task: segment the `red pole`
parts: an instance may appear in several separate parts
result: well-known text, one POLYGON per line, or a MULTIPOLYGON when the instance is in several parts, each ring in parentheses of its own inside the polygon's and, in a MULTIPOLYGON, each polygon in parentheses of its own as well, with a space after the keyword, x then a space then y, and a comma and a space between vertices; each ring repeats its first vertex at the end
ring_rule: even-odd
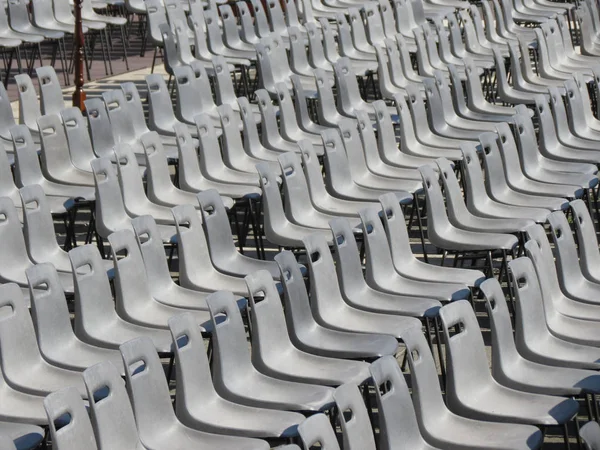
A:
POLYGON ((75 90, 73 94, 72 101, 73 106, 78 107, 83 113, 85 110, 84 102, 86 98, 86 94, 83 88, 84 84, 84 47, 85 43, 82 22, 82 17, 81 12, 83 0, 75 0, 75 31, 74 35, 75 55, 75 90))

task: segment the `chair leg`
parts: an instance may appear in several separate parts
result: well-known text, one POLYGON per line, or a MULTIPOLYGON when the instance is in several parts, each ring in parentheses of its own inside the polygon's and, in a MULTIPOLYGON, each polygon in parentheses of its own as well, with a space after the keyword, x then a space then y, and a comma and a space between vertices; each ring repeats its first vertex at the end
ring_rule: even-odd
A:
POLYGON ((61 63, 65 85, 70 85, 70 81, 68 71, 68 66, 66 54, 66 44, 65 42, 64 37, 59 40, 59 49, 61 57, 61 63))
POLYGON ((90 62, 88 58, 88 47, 87 43, 88 39, 84 36, 84 59, 88 81, 91 81, 90 66, 90 62))
POLYGON ((126 70, 129 71, 128 57, 127 54, 127 41, 125 36, 125 32, 124 25, 120 27, 121 34, 121 38, 123 50, 123 54, 124 54, 123 58, 125 62, 126 66, 126 70))
POLYGON ((151 69, 151 73, 154 73, 154 70, 157 57, 158 49, 158 47, 155 47, 154 52, 151 69))
POLYGON ((439 321, 439 316, 434 317, 434 327, 435 331, 437 348, 440 366, 442 381, 444 390, 446 387, 446 375, 444 359, 443 351, 442 346, 441 334, 439 330, 440 326, 439 321))
POLYGON ((107 55, 110 74, 113 75, 112 59, 111 50, 110 36, 108 32, 108 26, 106 27, 104 31, 106 42, 107 43, 106 48, 107 55))
POLYGON ((564 439, 565 447, 567 450, 570 450, 570 446, 569 437, 568 426, 566 422, 564 425, 563 423, 563 435, 564 439))
POLYGON ((414 195, 414 208, 416 208, 416 213, 418 224, 419 231, 421 242, 424 261, 428 264, 428 259, 427 252, 425 244, 425 238, 423 228, 421 213, 419 205, 418 195, 416 192, 414 195))

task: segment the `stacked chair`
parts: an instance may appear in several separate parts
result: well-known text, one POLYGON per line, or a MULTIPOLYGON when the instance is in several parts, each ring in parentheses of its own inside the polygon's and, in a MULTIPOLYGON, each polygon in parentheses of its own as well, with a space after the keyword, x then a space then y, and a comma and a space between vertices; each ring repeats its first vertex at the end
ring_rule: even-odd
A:
MULTIPOLYGON (((597 100, 600 91, 599 14, 595 0, 570 3, 541 0, 400 0, 363 3, 352 0, 252 1, 232 3, 168 0, 125 1, 127 13, 140 15, 156 60, 162 54, 166 76, 152 72, 141 85, 126 83, 85 101, 86 114, 63 103, 60 81, 51 67, 38 68, 38 89, 26 73, 18 75, 19 113, 15 119, 5 89, 0 85, 0 294, 0 448, 163 449, 538 449, 553 439, 557 446, 600 448, 598 397, 600 393, 600 249, 597 237, 600 134, 597 100)), ((98 15, 89 3, 84 19, 110 50, 108 27, 118 29, 124 48, 129 30, 119 17, 98 15)), ((55 19, 70 11, 54 1, 55 19)), ((50 25, 45 39, 63 40, 50 25)), ((15 37, 0 30, 0 44, 15 37)), ((19 3, 14 0, 8 10, 17 15, 19 3)))

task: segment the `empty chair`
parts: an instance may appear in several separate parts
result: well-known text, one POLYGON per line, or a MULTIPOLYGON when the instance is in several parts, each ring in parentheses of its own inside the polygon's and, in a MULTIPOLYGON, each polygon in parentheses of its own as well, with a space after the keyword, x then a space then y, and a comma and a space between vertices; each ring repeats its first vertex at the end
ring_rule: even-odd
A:
POLYGON ((76 107, 62 109, 60 113, 67 138, 71 161, 76 168, 90 172, 91 170, 91 161, 96 158, 92 145, 92 142, 87 127, 86 120, 83 116, 80 109, 76 107))
POLYGON ((298 411, 318 411, 328 409, 332 402, 333 389, 312 384, 300 383, 277 379, 259 372, 251 362, 243 325, 240 313, 233 296, 230 292, 220 291, 208 297, 207 301, 214 323, 213 382, 218 393, 226 399, 249 406, 298 411), (227 316, 227 320, 217 323, 217 315, 227 316))
POLYGON ((146 338, 137 338, 127 342, 120 347, 126 371, 127 387, 130 396, 140 438, 145 447, 152 448, 168 448, 182 450, 191 448, 202 449, 223 449, 240 450, 269 449, 269 445, 264 441, 255 439, 216 435, 199 431, 185 426, 176 417, 172 407, 168 387, 160 360, 150 339, 146 338))
POLYGON ((566 200, 557 196, 544 195, 542 191, 540 195, 528 193, 520 192, 510 186, 509 182, 506 175, 508 167, 502 160, 499 147, 499 136, 495 133, 482 133, 479 138, 483 148, 484 163, 487 175, 486 182, 486 187, 491 197, 498 201, 503 203, 527 207, 542 207, 551 210, 558 210, 565 209, 567 204, 566 200))
POLYGON ((176 414, 183 424, 203 431, 249 437, 278 438, 297 435, 297 425, 305 418, 297 413, 251 407, 232 402, 220 396, 214 388, 209 364, 203 339, 193 317, 188 313, 182 313, 169 319, 169 325, 175 346, 177 374, 177 390, 176 414))
POLYGON ((349 200, 340 198, 333 196, 327 191, 323 177, 320 163, 312 145, 309 141, 303 140, 298 143, 301 151, 302 167, 306 179, 307 189, 313 206, 318 210, 325 213, 333 214, 337 216, 353 217, 357 217, 360 209, 369 205, 369 201, 349 200))
POLYGON ((495 380, 505 386, 522 391, 554 395, 580 395, 588 393, 596 393, 600 388, 600 376, 595 371, 563 367, 554 367, 530 361, 522 357, 516 349, 508 307, 498 280, 489 279, 481 285, 490 322, 492 338, 492 374, 495 380))
MULTIPOLYGON (((140 140, 144 151, 147 170, 146 178, 147 184, 147 195, 149 200, 154 203, 163 206, 172 207, 181 204, 194 204, 196 201, 194 193, 178 189, 173 183, 169 171, 168 162, 160 136, 155 132, 148 132, 141 136, 140 140)), ((228 205, 232 205, 233 201, 228 198, 228 205)))
POLYGON ((411 376, 413 393, 412 395, 420 431, 427 442, 440 448, 449 449, 483 448, 498 449, 535 449, 541 447, 543 436, 539 429, 530 425, 494 423, 475 420, 456 415, 447 408, 443 400, 436 368, 431 352, 421 330, 414 329, 404 333, 403 340, 406 346, 411 376))
POLYGON ((207 292, 228 289, 240 296, 245 296, 248 290, 242 278, 219 272, 212 264, 208 247, 203 229, 201 216, 192 205, 181 205, 171 209, 177 230, 177 237, 179 264, 179 282, 185 288, 207 292))
POLYGON ((473 308, 469 302, 462 301, 446 305, 440 310, 440 314, 446 346, 448 376, 446 389, 449 407, 453 412, 469 418, 502 422, 532 424, 546 426, 563 425, 576 415, 579 407, 575 400, 558 398, 546 395, 528 393, 501 385, 492 376, 488 364, 485 346, 473 308))
POLYGON ((484 181, 484 173, 479 162, 479 158, 476 149, 474 145, 464 145, 461 149, 463 153, 465 164, 463 164, 466 184, 466 200, 467 207, 472 214, 482 217, 499 218, 532 219, 539 223, 543 223, 549 214, 549 210, 537 207, 523 207, 506 204, 498 202, 490 197, 486 190, 486 185, 484 181))
POLYGON ((251 258, 239 253, 235 247, 227 214, 223 202, 216 190, 208 190, 197 194, 197 200, 200 205, 208 247, 213 265, 221 272, 236 276, 244 276, 258 270, 268 270, 274 279, 279 279, 279 271, 275 262, 251 258))
MULTIPOLYGON (((285 204, 284 209, 289 220, 294 223, 304 226, 314 228, 327 228, 329 221, 337 216, 322 212, 315 208, 312 203, 300 164, 300 159, 298 155, 292 152, 288 152, 278 157, 279 162, 283 187, 282 192, 285 204)), ((358 223, 357 218, 347 218, 355 227, 358 223)))
POLYGON ((104 361, 89 368, 83 373, 84 380, 88 393, 90 416, 94 433, 99 450, 108 449, 122 449, 141 450, 145 449, 139 438, 133 413, 124 382, 115 366, 108 361, 104 361))
MULTIPOLYGON (((111 233, 119 230, 131 228, 131 218, 125 209, 116 172, 109 158, 99 158, 92 161, 91 165, 94 173, 96 187, 95 188, 97 198, 95 211, 96 229, 99 236, 106 239, 111 233)), ((159 228, 161 237, 164 242, 172 242, 175 234, 175 229, 171 226, 159 224, 159 228)))
POLYGON ((285 309, 286 322, 290 338, 296 347, 308 352, 325 356, 355 359, 373 359, 383 355, 393 355, 397 349, 397 343, 393 337, 375 333, 370 334, 336 330, 323 326, 316 321, 312 313, 306 288, 301 270, 293 254, 285 250, 274 257, 280 269, 284 294, 283 298, 285 309))
POLYGON ((515 340, 518 351, 524 358, 541 364, 588 369, 598 369, 600 365, 600 352, 598 348, 566 341, 554 336, 549 330, 544 317, 544 309, 539 283, 531 262, 528 258, 520 258, 509 263, 511 282, 514 288, 516 301, 515 340))
POLYGON ((422 175, 428 207, 427 226, 427 237, 438 248, 457 251, 476 251, 498 249, 511 252, 518 242, 518 240, 514 235, 487 232, 483 233, 469 231, 455 227, 450 222, 445 208, 444 201, 439 183, 434 171, 428 166, 422 166, 419 170, 422 175))
POLYGON ((341 295, 337 281, 333 259, 326 240, 321 235, 309 235, 303 241, 309 257, 308 261, 311 284, 311 307, 316 321, 325 326, 342 331, 355 331, 371 333, 384 333, 394 336, 398 339, 402 339, 403 333, 412 328, 421 328, 421 323, 418 319, 411 317, 395 316, 356 309, 347 304, 341 295))
MULTIPOLYGON (((556 249, 556 266, 561 289, 567 296, 583 302, 594 304, 598 305, 598 292, 600 292, 600 284, 595 280, 591 281, 584 276, 581 265, 578 260, 577 249, 569 223, 565 215, 558 212, 552 214, 547 218, 550 225, 550 233, 556 249)), ((578 214, 577 221, 584 221, 584 215, 578 214)))
MULTIPOLYGON (((461 298, 466 298, 470 295, 470 291, 466 285, 455 283, 430 281, 432 277, 422 276, 418 277, 405 275, 395 269, 391 259, 388 240, 384 231, 379 215, 380 208, 368 208, 360 211, 362 227, 368 263, 366 273, 367 282, 376 289, 394 293, 425 297, 445 301, 461 298)), ((436 307, 427 301, 422 304, 423 311, 422 315, 429 316, 436 307)))
POLYGON ((114 148, 114 153, 117 160, 117 169, 123 202, 127 214, 133 217, 149 214, 153 216, 158 223, 170 226, 173 222, 171 212, 169 208, 152 202, 147 197, 139 171, 139 166, 132 148, 128 144, 118 143, 114 148))
POLYGON ((525 219, 509 219, 480 217, 473 214, 469 211, 465 203, 458 180, 451 164, 448 160, 441 158, 435 161, 440 169, 441 179, 444 189, 449 220, 451 224, 459 228, 465 229, 470 231, 481 232, 514 233, 521 232, 527 227, 534 224, 533 221, 525 219))
POLYGON ((181 189, 195 193, 210 189, 216 189, 220 194, 239 199, 249 196, 250 197, 258 195, 261 190, 257 187, 240 184, 232 184, 205 176, 204 171, 207 169, 205 164, 200 165, 199 157, 190 133, 186 125, 179 123, 173 127, 177 140, 179 167, 179 182, 181 189))
MULTIPOLYGON (((346 302, 355 308, 375 312, 421 317, 435 316, 442 304, 437 300, 416 296, 409 296, 396 293, 385 292, 371 287, 367 282, 363 273, 362 263, 357 243, 349 224, 344 218, 338 218, 331 221, 330 225, 334 238, 335 251, 333 253, 340 290, 346 302)), ((369 246, 367 252, 367 264, 370 264, 369 257, 373 247, 369 246)))
POLYGON ((41 355, 49 362, 54 365, 69 370, 82 371, 99 362, 109 360, 122 369, 120 354, 116 351, 90 345, 78 339, 72 329, 67 302, 62 291, 55 268, 49 263, 35 265, 27 270, 26 274, 29 284, 31 303, 31 312, 37 340, 41 355))
MULTIPOLYGON (((27 247, 18 217, 16 208, 11 200, 6 197, 0 197, 0 212, 3 216, 0 221, 0 238, 5 242, 4 246, 4 250, 0 259, 0 277, 5 281, 14 282, 22 286, 27 286, 25 274, 26 269, 34 265, 27 252, 27 247)), ((62 271, 59 275, 60 283, 64 292, 73 293, 73 281, 71 275, 62 271)))
POLYGON ((526 228, 526 233, 528 240, 525 244, 526 255, 530 258, 534 266, 539 281, 544 303, 551 302, 551 309, 563 315, 569 317, 573 317, 588 320, 600 320, 600 305, 592 303, 587 303, 573 299, 565 295, 562 290, 559 282, 553 252, 544 227, 539 225, 526 228))
POLYGON ((140 326, 124 321, 116 312, 110 286, 98 249, 90 244, 72 249, 69 254, 73 270, 75 286, 75 316, 74 327, 75 333, 79 339, 90 344, 106 348, 117 349, 122 343, 139 336, 146 336, 151 338, 158 351, 162 353, 170 353, 171 347, 171 339, 168 331, 140 326))
MULTIPOLYGON (((133 231, 125 229, 111 234, 108 239, 110 243, 115 274, 114 283, 114 290, 116 298, 116 312, 126 321, 143 326, 161 329, 168 328, 168 319, 173 315, 179 313, 180 309, 155 301, 149 289, 142 255, 133 231)), ((195 317, 203 330, 210 325, 208 311, 195 309, 190 311, 195 317)))
POLYGON ((6 382, 14 389, 36 395, 46 395, 55 390, 68 386, 74 386, 79 391, 79 395, 85 397, 86 393, 80 373, 55 366, 48 363, 42 356, 36 340, 34 328, 28 311, 23 301, 21 292, 17 285, 11 283, 0 286, 0 300, 1 304, 9 314, 3 317, 0 323, 0 349, 2 353, 1 366, 6 382), (22 370, 25 364, 28 370, 22 370))
POLYGON ((175 283, 171 276, 158 226, 151 216, 141 216, 132 220, 132 224, 143 259, 149 291, 152 296, 156 301, 173 307, 189 309, 207 310, 205 299, 209 292, 189 289, 175 283))
POLYGON ((285 380, 312 383, 322 385, 338 386, 347 382, 361 384, 368 379, 368 364, 361 362, 349 361, 319 356, 302 351, 295 347, 289 338, 284 314, 275 283, 267 271, 259 271, 249 275, 245 279, 249 293, 250 317, 253 326, 252 343, 252 363, 262 373, 285 380))
POLYGON ((44 400, 44 404, 48 417, 49 426, 53 445, 62 450, 70 450, 83 449, 98 450, 91 423, 85 406, 79 394, 75 388, 65 388, 52 393, 44 400))
POLYGON ((216 132, 209 116, 205 114, 199 114, 194 117, 197 129, 198 138, 200 143, 199 154, 200 165, 203 175, 212 180, 222 182, 240 185, 259 186, 258 176, 254 173, 236 171, 226 166, 223 161, 221 154, 216 132))
POLYGON ((15 184, 19 187, 36 184, 39 184, 47 195, 77 198, 83 198, 87 200, 94 200, 94 189, 88 186, 61 184, 45 178, 41 170, 37 153, 31 134, 25 125, 17 125, 10 130, 13 141, 13 147, 15 154, 15 184))
MULTIPOLYGON (((53 220, 47 199, 42 188, 38 185, 24 186, 19 190, 23 214, 23 232, 27 248, 28 254, 32 261, 37 264, 44 263, 51 263, 60 272, 71 273, 71 268, 67 253, 57 243, 53 220)), ((65 279, 65 275, 61 276, 65 279)))
POLYGON ((330 239, 329 233, 323 228, 315 228, 297 224, 288 220, 285 214, 283 204, 276 177, 266 164, 261 163, 256 166, 260 177, 261 187, 263 191, 264 230, 265 236, 269 242, 282 246, 294 248, 298 248, 302 247, 302 240, 307 234, 318 232, 330 239))
POLYGON ((59 183, 86 186, 94 186, 93 176, 90 172, 81 170, 74 166, 69 155, 69 147, 67 141, 67 137, 62 123, 61 118, 57 113, 40 117, 37 121, 40 133, 41 145, 41 165, 43 173, 48 179, 59 183))

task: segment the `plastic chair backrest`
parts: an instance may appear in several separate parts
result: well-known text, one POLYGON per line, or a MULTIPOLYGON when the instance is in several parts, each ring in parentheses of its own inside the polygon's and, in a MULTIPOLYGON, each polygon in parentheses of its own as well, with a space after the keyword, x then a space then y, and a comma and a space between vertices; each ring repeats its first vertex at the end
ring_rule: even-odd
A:
POLYGON ((236 104, 236 96, 232 80, 227 61, 221 54, 213 58, 213 65, 215 76, 215 84, 216 104, 221 105, 228 104, 232 105, 236 104))
POLYGON ((235 247, 227 213, 221 197, 216 190, 210 189, 197 194, 197 198, 199 203, 202 216, 203 226, 205 230, 208 244, 212 252, 219 252, 224 254, 237 251, 235 247))
MULTIPOLYGON (((10 139, 9 129, 15 125, 15 120, 11 102, 5 87, 1 82, 0 84, 0 136, 6 139, 10 139)), ((8 25, 5 26, 8 28, 8 25)))
POLYGON ((545 339, 549 332, 545 320, 541 290, 539 282, 532 263, 530 259, 526 257, 522 257, 509 262, 509 273, 515 294, 516 303, 515 338, 516 345, 523 357, 527 358, 527 355, 521 351, 528 347, 527 343, 545 339))
POLYGON ((61 114, 62 121, 68 144, 70 157, 74 166, 80 169, 91 171, 90 161, 96 158, 86 123, 80 109, 76 107, 62 109, 61 114))
MULTIPOLYGON (((31 265, 28 255, 25 242, 16 208, 11 199, 6 197, 0 197, 0 238, 3 243, 3 250, 0 254, 0 276, 3 271, 16 272, 20 269, 25 269, 31 265)), ((15 273, 21 280, 23 273, 15 273)))
POLYGON ((20 187, 33 184, 38 184, 43 183, 44 179, 40 166, 36 148, 30 130, 24 125, 18 125, 11 127, 10 132, 12 138, 15 161, 15 167, 14 174, 15 184, 20 187))
POLYGON ((139 137, 149 131, 146 121, 140 96, 135 83, 131 82, 121 83, 121 89, 123 92, 125 99, 124 110, 125 108, 133 129, 133 135, 139 137))
POLYGON ((101 236, 105 238, 111 233, 119 229, 130 227, 130 219, 126 212, 116 172, 109 158, 99 158, 91 161, 91 166, 94 174, 96 207, 95 209, 96 229, 101 236))
POLYGON ((121 345, 120 350, 124 361, 127 388, 136 420, 138 431, 142 441, 145 435, 154 435, 157 426, 172 426, 177 422, 172 405, 168 387, 160 360, 151 339, 147 337, 138 337, 121 345))
POLYGON ((155 203, 161 203, 155 199, 160 198, 160 192, 167 194, 176 190, 172 182, 166 156, 160 136, 155 132, 148 132, 141 136, 140 141, 144 150, 146 166, 146 189, 148 198, 155 203))
POLYGON ((598 267, 600 264, 600 253, 598 250, 598 242, 596 236, 595 225, 585 203, 581 199, 577 199, 570 202, 570 206, 574 216, 575 230, 577 234, 577 241, 579 250, 580 264, 583 272, 589 271, 588 267, 598 267))
POLYGON ((182 285, 187 286, 191 285, 191 272, 207 273, 214 270, 211 263, 210 256, 204 232, 202 226, 202 220, 196 209, 191 205, 179 205, 172 209, 174 219, 177 232, 178 252, 180 259, 180 279, 182 285))
POLYGON ((555 211, 548 216, 548 222, 550 226, 550 233, 555 247, 557 251, 557 256, 556 261, 559 278, 564 279, 571 279, 576 280, 581 277, 581 270, 576 246, 572 231, 565 215, 560 211, 555 211))
POLYGON ((85 101, 90 134, 94 152, 99 157, 112 157, 116 139, 105 103, 101 98, 92 98, 85 101))
POLYGON ((42 354, 54 353, 50 347, 60 348, 68 348, 75 338, 71 325, 69 312, 66 299, 56 270, 51 263, 43 263, 27 268, 26 274, 31 302, 31 314, 37 338, 38 345, 42 354))
POLYGON ((330 424, 328 417, 323 414, 316 414, 307 419, 298 426, 298 431, 305 448, 309 449, 314 448, 320 448, 323 450, 340 450, 335 433, 330 424))
POLYGON ((206 300, 213 323, 213 333, 212 337, 213 347, 213 382, 217 393, 226 391, 227 379, 235 378, 239 374, 248 373, 253 370, 248 349, 245 331, 239 308, 232 293, 225 291, 218 291, 208 296, 206 300), (217 316, 224 316, 224 320, 217 320, 217 316))
POLYGON ((499 372, 501 366, 510 367, 508 364, 519 359, 513 335, 511 319, 506 300, 499 282, 495 279, 491 278, 483 282, 480 286, 484 298, 489 319, 492 338, 492 369, 495 376, 499 372))
POLYGON ((40 135, 41 147, 41 153, 40 157, 42 169, 46 174, 57 176, 72 166, 66 133, 61 118, 58 114, 49 114, 38 118, 38 127, 40 135))
POLYGON ((200 399, 210 399, 215 397, 216 393, 213 386, 210 367, 203 338, 194 316, 190 312, 173 315, 168 322, 175 349, 177 369, 177 385, 181 388, 178 392, 177 410, 178 414, 186 414, 186 403, 196 401, 200 399))
POLYGON ((20 189, 21 202, 23 213, 23 220, 24 224, 23 231, 27 245, 28 253, 32 260, 38 263, 44 262, 50 256, 64 251, 57 244, 53 220, 44 191, 40 185, 30 185, 20 189))
POLYGON ((91 420, 97 442, 100 448, 119 448, 142 449, 143 447, 139 438, 131 404, 128 397, 124 381, 115 366, 109 361, 104 361, 85 370, 83 376, 89 398, 91 420))
POLYGON ((110 119, 110 124, 117 142, 129 142, 133 141, 137 138, 133 124, 132 117, 126 104, 125 95, 122 89, 115 89, 103 92, 102 97, 105 103, 107 112, 110 119))
POLYGON ((405 379, 396 359, 392 356, 384 356, 371 364, 370 371, 373 380, 378 410, 380 411, 380 426, 379 449, 384 450, 390 450, 395 448, 395 443, 402 442, 410 448, 417 448, 422 444, 423 440, 420 435, 415 411, 405 379))
POLYGON ((255 367, 260 367, 268 363, 263 359, 268 354, 282 354, 290 345, 283 309, 276 285, 269 272, 264 269, 245 276, 245 281, 248 289, 249 313, 253 327, 252 344, 252 360, 255 367))
POLYGON ((101 324, 100 320, 113 320, 117 319, 109 281, 99 251, 95 245, 89 244, 71 249, 69 255, 74 276, 75 308, 76 313, 74 324, 75 334, 83 340, 89 342, 95 338, 93 331, 101 324))
POLYGON ((592 421, 583 425, 580 430, 580 435, 584 442, 586 450, 600 450, 600 426, 596 421, 592 421))
POLYGON ((298 336, 315 325, 315 321, 311 311, 308 295, 302 274, 297 261, 293 253, 289 251, 283 251, 275 256, 275 260, 279 267, 281 275, 280 278, 283 289, 283 301, 287 326, 293 343, 298 346, 296 341, 298 336))
POLYGON ((137 161, 133 150, 129 144, 122 143, 118 143, 115 147, 114 151, 117 162, 117 170, 123 203, 127 211, 133 204, 143 204, 149 202, 146 196, 137 161))
POLYGON ((159 291, 174 282, 171 278, 159 229, 153 217, 149 215, 135 217, 131 221, 144 262, 149 286, 151 292, 159 291))
POLYGON ((123 317, 126 317, 127 310, 136 308, 135 304, 138 304, 137 308, 143 308, 145 304, 153 301, 149 287, 142 255, 136 240, 134 232, 130 229, 123 229, 112 233, 108 238, 110 245, 115 269, 114 288, 116 299, 117 312, 123 317))
POLYGON ((41 114, 45 115, 50 114, 59 114, 65 108, 65 104, 62 91, 61 86, 53 66, 43 66, 35 69, 37 74, 40 96, 41 114))
POLYGON ((14 283, 0 285, 0 307, 3 311, 3 316, 0 320, 0 343, 2 371, 6 379, 19 379, 24 364, 31 366, 42 364, 42 358, 36 340, 35 333, 30 314, 25 303, 21 289, 14 283))
POLYGON ((145 0, 144 2, 146 7, 148 27, 148 36, 151 42, 155 46, 163 47, 163 43, 162 34, 159 25, 168 23, 164 4, 162 0, 145 0))
POLYGON ((461 398, 468 397, 472 385, 487 386, 493 383, 489 367, 483 339, 476 316, 470 303, 466 300, 452 302, 439 310, 442 323, 442 329, 446 345, 447 362, 447 385, 446 392, 450 402, 460 402, 461 398), (455 331, 451 333, 453 327, 455 331))
POLYGON ((18 87, 19 103, 19 123, 27 125, 29 129, 36 130, 37 128, 36 123, 41 115, 36 90, 30 77, 26 74, 20 74, 15 76, 15 81, 18 87))
POLYGON ((338 418, 342 430, 343 438, 343 448, 349 450, 375 450, 375 441, 368 412, 363 400, 361 393, 357 386, 353 384, 344 384, 336 389, 333 395, 338 411, 338 418))
POLYGON ((59 390, 48 395, 44 400, 44 406, 47 416, 53 444, 62 450, 71 450, 82 449, 97 450, 98 448, 88 414, 80 395, 75 388, 70 387, 59 390))
POLYGON ((171 131, 174 127, 175 118, 168 88, 162 75, 158 74, 151 74, 146 77, 146 84, 148 88, 148 120, 149 128, 153 130, 164 130, 171 131))

